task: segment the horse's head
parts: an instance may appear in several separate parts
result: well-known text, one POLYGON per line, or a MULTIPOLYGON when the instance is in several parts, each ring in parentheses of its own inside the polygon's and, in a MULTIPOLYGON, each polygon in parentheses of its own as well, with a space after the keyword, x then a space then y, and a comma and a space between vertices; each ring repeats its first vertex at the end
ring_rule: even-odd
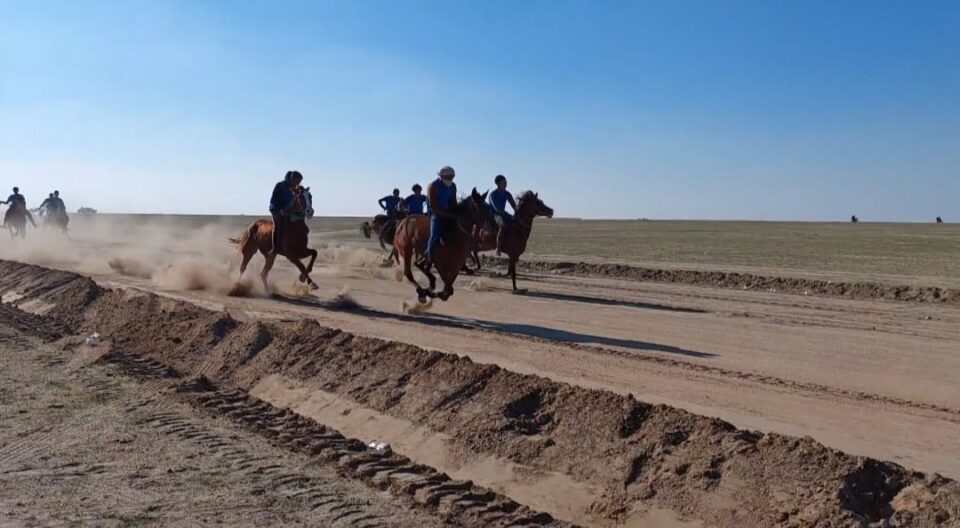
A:
POLYGON ((461 226, 467 229, 472 229, 472 227, 483 220, 486 209, 486 201, 487 193, 480 194, 474 187, 470 195, 460 200, 451 210, 461 226))
POLYGON ((295 193, 295 202, 297 207, 306 219, 311 219, 314 217, 315 211, 312 204, 312 195, 309 187, 298 187, 295 193))
POLYGON ((532 191, 526 191, 520 195, 518 200, 517 213, 518 217, 527 218, 531 219, 537 216, 543 216, 548 218, 552 218, 554 214, 554 210, 545 204, 538 196, 538 194, 532 191))

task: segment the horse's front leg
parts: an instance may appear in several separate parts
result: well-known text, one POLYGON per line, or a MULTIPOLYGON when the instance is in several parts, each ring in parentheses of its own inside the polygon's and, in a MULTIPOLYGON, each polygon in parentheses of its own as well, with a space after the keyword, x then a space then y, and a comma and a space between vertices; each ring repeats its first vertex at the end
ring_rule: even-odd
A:
POLYGON ((318 257, 318 251, 309 248, 308 252, 310 259, 309 263, 307 266, 307 273, 312 273, 314 265, 318 257))
POLYGON ((310 287, 311 290, 316 290, 320 287, 310 278, 309 273, 307 269, 302 262, 298 259, 287 256, 288 260, 296 266, 301 273, 301 283, 305 280, 310 287))

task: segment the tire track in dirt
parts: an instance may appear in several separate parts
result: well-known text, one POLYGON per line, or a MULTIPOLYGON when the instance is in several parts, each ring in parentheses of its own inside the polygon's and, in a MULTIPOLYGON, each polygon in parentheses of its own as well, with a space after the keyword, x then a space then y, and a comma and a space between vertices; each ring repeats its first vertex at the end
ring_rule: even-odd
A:
MULTIPOLYGON (((381 489, 388 489, 396 495, 409 496, 420 505, 437 510, 444 518, 457 519, 468 525, 499 526, 567 526, 545 514, 535 512, 509 499, 475 486, 469 481, 457 481, 426 466, 415 464, 399 454, 383 454, 369 450, 362 442, 344 437, 336 431, 284 409, 278 409, 237 389, 218 390, 207 378, 200 376, 177 386, 181 398, 211 413, 245 425, 249 429, 270 439, 275 444, 316 457, 320 461, 335 465, 343 475, 361 480, 381 489)), ((322 492, 301 475, 281 472, 279 466, 256 466, 249 454, 230 448, 228 444, 192 423, 168 414, 154 414, 146 421, 169 434, 214 448, 215 456, 222 457, 236 470, 262 475, 263 489, 278 489, 289 496, 307 499, 309 508, 333 515, 333 520, 353 526, 377 526, 385 521, 365 512, 361 504, 322 492)), ((114 350, 101 360, 114 365, 138 378, 177 378, 173 369, 154 360, 114 350)))

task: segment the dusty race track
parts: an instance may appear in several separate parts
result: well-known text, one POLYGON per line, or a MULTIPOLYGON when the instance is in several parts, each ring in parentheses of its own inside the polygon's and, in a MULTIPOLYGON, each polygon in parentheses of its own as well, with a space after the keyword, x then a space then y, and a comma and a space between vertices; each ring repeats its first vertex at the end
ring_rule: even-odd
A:
MULTIPOLYGON (((489 277, 463 279, 453 300, 414 316, 400 308, 413 292, 364 252, 328 251, 315 277, 322 287, 317 299, 296 297, 288 266, 273 278, 284 297, 228 297, 230 248, 214 249, 215 259, 193 259, 190 247, 179 257, 162 262, 124 248, 81 246, 91 254, 71 260, 23 254, 12 257, 81 272, 97 280, 12 262, 0 263, 0 286, 6 362, 15 350, 31 350, 39 358, 27 369, 39 378, 96 379, 116 370, 115 383, 150 400, 147 410, 113 409, 102 420, 148 420, 168 412, 194 425, 201 450, 205 436, 232 435, 266 460, 274 449, 305 458, 275 455, 293 483, 308 478, 318 494, 340 492, 368 524, 480 526, 501 523, 655 526, 761 526, 958 525, 960 515, 960 435, 960 313, 953 293, 925 293, 905 301, 813 291, 789 293, 731 284, 710 286, 541 268, 523 278, 527 296, 510 296, 507 282, 489 277), (389 441, 396 454, 382 457, 346 439, 389 441), (95 353, 69 335, 103 334, 105 343, 95 353)), ((0 506, 18 516, 50 506, 31 502, 15 476, 38 465, 27 456, 0 457, 0 506)), ((278 508, 269 494, 249 507, 259 515, 289 515, 289 522, 330 524, 329 508, 315 510, 297 502, 278 508)), ((243 486, 271 488, 238 473, 224 496, 248 493, 243 486)), ((121 514, 172 520, 169 504, 121 514)), ((186 466, 205 475, 208 454, 197 451, 186 466)), ((0 450, 25 444, 3 431, 0 450)), ((209 517, 228 524, 239 522, 224 510, 209 517)), ((6 405, 20 405, 9 389, 0 400, 6 405)), ((152 441, 131 433, 134 446, 152 441)))

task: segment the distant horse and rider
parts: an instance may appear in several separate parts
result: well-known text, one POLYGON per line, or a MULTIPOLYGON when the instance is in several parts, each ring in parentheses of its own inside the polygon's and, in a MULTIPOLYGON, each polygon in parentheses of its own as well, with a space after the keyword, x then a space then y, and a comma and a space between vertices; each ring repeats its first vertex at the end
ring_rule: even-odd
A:
POLYGON ((378 203, 385 213, 376 215, 372 221, 367 221, 361 224, 361 232, 368 240, 375 235, 382 250, 389 253, 386 262, 394 261, 396 251, 393 247, 397 224, 408 215, 424 215, 427 197, 422 194, 422 188, 418 183, 412 186, 412 194, 400 200, 400 189, 394 189, 392 194, 380 199, 378 203))
POLYGON ((13 193, 6 200, 0 201, 0 205, 4 204, 9 206, 4 217, 4 226, 8 228, 13 239, 19 238, 26 238, 26 228, 28 220, 35 227, 37 227, 32 215, 27 207, 25 197, 19 191, 19 187, 13 187, 13 193))
POLYGON ((314 217, 312 198, 309 188, 302 187, 303 175, 298 171, 288 171, 283 181, 276 184, 270 203, 271 220, 265 219, 256 221, 243 232, 239 238, 230 238, 230 242, 238 246, 242 256, 239 279, 242 278, 251 259, 259 252, 264 256, 265 262, 260 274, 265 292, 269 292, 268 276, 278 256, 283 256, 296 266, 300 273, 299 280, 308 284, 313 291, 319 288, 310 276, 318 255, 317 251, 308 247, 309 228, 306 221, 314 217), (302 260, 307 258, 311 259, 305 267, 302 260))
POLYGON ((69 217, 64 203, 60 196, 59 191, 53 191, 41 204, 39 209, 40 213, 43 218, 43 226, 46 228, 52 228, 60 230, 65 236, 68 232, 69 217))

